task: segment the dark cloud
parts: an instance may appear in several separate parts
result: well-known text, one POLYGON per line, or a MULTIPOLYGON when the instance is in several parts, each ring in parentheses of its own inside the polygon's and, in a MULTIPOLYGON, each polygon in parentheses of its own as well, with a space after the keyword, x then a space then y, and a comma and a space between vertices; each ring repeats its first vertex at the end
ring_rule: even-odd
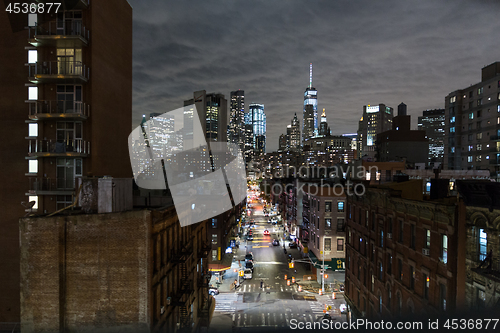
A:
POLYGON ((130 0, 134 11, 134 124, 138 124, 143 113, 164 112, 181 107, 184 100, 192 97, 192 91, 204 89, 210 92, 221 92, 228 97, 231 90, 245 89, 246 103, 264 103, 268 121, 268 151, 276 150, 279 135, 285 131, 295 112, 301 117, 304 91, 309 81, 309 63, 314 62, 314 85, 318 90, 319 109, 325 108, 332 131, 336 134, 356 131, 363 105, 384 103, 395 108, 403 101, 407 104, 415 126, 417 116, 425 109, 444 107, 444 97, 450 92, 480 81, 480 71, 483 66, 499 60, 500 48, 498 41, 500 1, 446 0, 408 0, 242 1, 198 1, 130 0))

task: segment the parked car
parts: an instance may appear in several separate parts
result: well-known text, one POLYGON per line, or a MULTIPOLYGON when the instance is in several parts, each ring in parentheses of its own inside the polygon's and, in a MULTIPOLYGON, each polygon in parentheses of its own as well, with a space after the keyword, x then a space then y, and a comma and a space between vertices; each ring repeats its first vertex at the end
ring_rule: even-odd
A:
POLYGON ((253 272, 254 266, 254 265, 253 261, 247 261, 245 265, 245 269, 251 269, 253 272))
POLYGON ((279 246, 279 240, 275 239, 274 239, 272 244, 274 245, 272 246, 279 246))
POLYGON ((245 269, 244 274, 244 279, 252 279, 252 270, 250 269, 245 269))
POLYGON ((248 240, 246 241, 253 241, 253 237, 254 236, 250 235, 249 236, 248 235, 246 239, 248 240))
POLYGON ((209 295, 210 295, 214 296, 219 294, 219 290, 215 287, 211 286, 210 288, 209 286, 209 295))
POLYGON ((340 284, 339 287, 339 289, 342 293, 345 289, 345 288, 344 284, 340 284))
POLYGON ((289 248, 297 248, 297 244, 294 242, 290 242, 289 244, 289 248))
POLYGON ((252 253, 247 253, 245 256, 245 261, 249 261, 249 260, 253 261, 254 258, 252 253))

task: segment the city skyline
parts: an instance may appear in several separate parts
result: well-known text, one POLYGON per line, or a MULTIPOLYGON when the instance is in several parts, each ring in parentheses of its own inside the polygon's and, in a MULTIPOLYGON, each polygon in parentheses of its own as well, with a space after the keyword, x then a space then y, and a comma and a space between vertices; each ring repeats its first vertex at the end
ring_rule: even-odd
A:
POLYGON ((200 10, 192 11, 184 3, 164 4, 131 0, 134 12, 134 124, 138 124, 143 113, 164 112, 177 108, 194 91, 202 89, 212 92, 220 92, 229 98, 230 92, 239 89, 245 90, 247 104, 260 103, 266 105, 268 126, 267 151, 277 150, 279 135, 285 131, 290 118, 296 111, 302 123, 303 93, 309 82, 309 64, 314 63, 314 85, 321 93, 318 108, 327 110, 332 134, 354 133, 364 105, 384 103, 394 108, 402 102, 408 105, 408 112, 412 117, 412 128, 417 129, 417 119, 423 110, 443 108, 445 96, 450 92, 480 81, 478 69, 497 61, 500 47, 491 31, 496 31, 500 25, 494 16, 500 7, 498 2, 445 1, 438 3, 423 1, 409 5, 398 1, 380 3, 366 2, 317 2, 304 7, 302 2, 287 2, 286 8, 277 3, 254 2, 248 3, 193 4, 200 10))

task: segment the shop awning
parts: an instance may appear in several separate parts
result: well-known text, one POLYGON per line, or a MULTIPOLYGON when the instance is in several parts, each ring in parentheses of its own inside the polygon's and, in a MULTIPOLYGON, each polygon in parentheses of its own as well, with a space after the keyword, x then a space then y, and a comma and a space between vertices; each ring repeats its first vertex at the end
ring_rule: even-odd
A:
POLYGON ((232 264, 232 262, 233 254, 228 253, 222 255, 222 259, 219 261, 215 263, 209 263, 209 271, 216 272, 224 271, 230 269, 232 264))

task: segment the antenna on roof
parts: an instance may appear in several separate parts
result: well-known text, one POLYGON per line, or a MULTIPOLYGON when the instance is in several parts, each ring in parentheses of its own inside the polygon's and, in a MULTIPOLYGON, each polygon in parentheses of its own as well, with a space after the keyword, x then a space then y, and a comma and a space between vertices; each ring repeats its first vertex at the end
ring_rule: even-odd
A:
POLYGON ((310 81, 309 88, 312 88, 312 69, 313 71, 312 67, 312 63, 310 63, 310 81))

